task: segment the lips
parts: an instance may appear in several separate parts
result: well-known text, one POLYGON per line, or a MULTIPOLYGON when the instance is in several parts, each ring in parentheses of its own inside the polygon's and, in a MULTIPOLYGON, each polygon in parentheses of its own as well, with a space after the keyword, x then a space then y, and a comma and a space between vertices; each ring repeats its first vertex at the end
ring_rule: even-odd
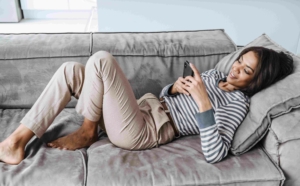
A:
POLYGON ((236 79, 236 76, 231 72, 230 71, 229 76, 230 78, 235 79, 236 79))

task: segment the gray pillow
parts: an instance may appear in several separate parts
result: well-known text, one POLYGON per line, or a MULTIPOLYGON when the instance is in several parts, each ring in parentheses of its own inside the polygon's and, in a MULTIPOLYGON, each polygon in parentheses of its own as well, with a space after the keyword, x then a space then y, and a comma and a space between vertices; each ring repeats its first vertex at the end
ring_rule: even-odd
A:
POLYGON ((232 142, 232 146, 230 150, 235 156, 246 152, 259 142, 267 132, 271 124, 273 118, 274 118, 289 112, 294 108, 300 107, 300 58, 277 44, 273 41, 265 34, 264 34, 259 37, 244 47, 226 56, 216 65, 215 69, 228 74, 233 63, 243 49, 252 46, 261 46, 278 51, 283 51, 289 54, 293 57, 295 69, 293 73, 282 80, 259 92, 252 96, 250 106, 249 112, 246 117, 237 130, 232 142))

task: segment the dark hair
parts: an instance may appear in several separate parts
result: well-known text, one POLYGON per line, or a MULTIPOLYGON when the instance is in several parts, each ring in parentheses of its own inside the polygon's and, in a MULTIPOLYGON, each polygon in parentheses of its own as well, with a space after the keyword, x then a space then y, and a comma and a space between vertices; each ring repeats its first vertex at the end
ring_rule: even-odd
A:
POLYGON ((243 50, 240 54, 236 60, 237 60, 246 53, 251 51, 254 52, 258 60, 258 65, 255 71, 253 79, 247 87, 241 90, 243 92, 250 97, 261 90, 280 80, 284 78, 293 72, 294 68, 293 59, 290 55, 283 52, 277 52, 271 49, 266 48, 262 47, 254 46, 255 47, 250 47, 243 50))

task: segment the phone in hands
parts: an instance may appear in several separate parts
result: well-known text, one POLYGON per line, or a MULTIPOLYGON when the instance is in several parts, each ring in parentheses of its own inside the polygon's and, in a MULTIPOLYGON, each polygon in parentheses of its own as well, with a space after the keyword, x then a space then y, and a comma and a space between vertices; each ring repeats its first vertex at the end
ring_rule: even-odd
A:
POLYGON ((189 60, 188 62, 187 59, 184 63, 184 64, 183 78, 185 78, 187 76, 192 76, 193 78, 194 74, 194 73, 190 66, 189 60))

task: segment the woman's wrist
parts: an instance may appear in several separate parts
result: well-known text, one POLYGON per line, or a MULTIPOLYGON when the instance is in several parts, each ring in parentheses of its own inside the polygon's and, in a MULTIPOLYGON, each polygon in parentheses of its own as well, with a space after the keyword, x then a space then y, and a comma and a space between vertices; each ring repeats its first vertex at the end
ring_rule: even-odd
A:
POLYGON ((207 104, 201 104, 199 107, 199 112, 204 112, 211 109, 212 107, 210 103, 205 103, 207 104))
POLYGON ((175 90, 174 83, 170 88, 168 92, 170 95, 175 94, 177 93, 176 88, 175 90))
POLYGON ((198 101, 197 100, 198 109, 199 107, 199 112, 204 112, 213 108, 212 107, 210 100, 208 98, 206 99, 202 99, 198 101))

